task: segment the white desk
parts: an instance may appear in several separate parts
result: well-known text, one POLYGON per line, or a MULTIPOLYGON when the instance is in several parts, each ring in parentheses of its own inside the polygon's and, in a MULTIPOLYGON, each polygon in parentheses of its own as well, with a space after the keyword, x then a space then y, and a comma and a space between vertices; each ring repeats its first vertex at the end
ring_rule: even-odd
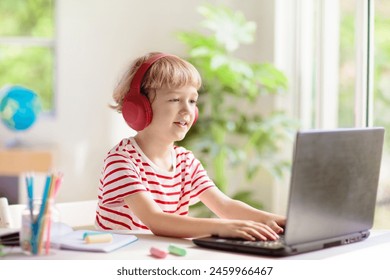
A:
POLYGON ((42 260, 139 260, 156 260, 148 253, 152 246, 167 250, 170 243, 186 249, 187 255, 183 257, 176 256, 168 254, 165 260, 257 260, 261 259, 266 260, 321 260, 325 259, 330 260, 349 260, 353 259, 360 260, 390 260, 390 230, 373 230, 370 236, 367 240, 348 245, 340 246, 288 257, 279 258, 228 252, 207 249, 199 247, 193 244, 191 240, 183 239, 160 237, 152 235, 150 232, 138 231, 132 232, 138 237, 137 241, 115 251, 108 253, 98 253, 63 250, 52 250, 49 255, 35 256, 28 256, 23 254, 19 247, 10 248, 6 248, 7 255, 0 257, 0 260, 33 260, 37 259, 42 260))

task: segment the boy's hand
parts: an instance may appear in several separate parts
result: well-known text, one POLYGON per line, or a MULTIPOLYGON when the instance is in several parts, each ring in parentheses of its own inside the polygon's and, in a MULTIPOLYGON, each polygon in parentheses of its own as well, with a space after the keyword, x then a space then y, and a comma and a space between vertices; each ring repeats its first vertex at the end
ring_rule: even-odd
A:
POLYGON ((241 220, 221 220, 222 225, 218 225, 218 232, 215 233, 220 237, 235 238, 240 238, 251 241, 260 240, 277 240, 279 237, 275 230, 274 230, 269 226, 263 223, 241 220))
POLYGON ((270 214, 270 216, 266 222, 267 225, 271 228, 278 234, 280 234, 284 232, 284 227, 286 223, 286 219, 285 217, 273 214, 270 214))

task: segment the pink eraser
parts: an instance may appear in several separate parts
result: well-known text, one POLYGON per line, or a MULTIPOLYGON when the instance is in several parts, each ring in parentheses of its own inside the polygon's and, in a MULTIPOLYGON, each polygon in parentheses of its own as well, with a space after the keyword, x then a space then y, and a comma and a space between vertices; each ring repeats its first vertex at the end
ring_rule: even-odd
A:
POLYGON ((167 256, 168 252, 164 251, 154 247, 151 247, 150 250, 150 254, 155 257, 158 258, 165 258, 167 256))

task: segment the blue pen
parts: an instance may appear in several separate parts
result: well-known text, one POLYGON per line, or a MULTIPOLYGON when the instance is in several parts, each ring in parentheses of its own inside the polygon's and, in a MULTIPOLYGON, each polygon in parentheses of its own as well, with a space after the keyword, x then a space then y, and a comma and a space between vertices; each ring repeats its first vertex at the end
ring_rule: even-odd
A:
POLYGON ((33 200, 34 194, 33 177, 28 175, 27 174, 26 179, 27 190, 28 200, 30 213, 31 223, 33 220, 33 200))
POLYGON ((32 249, 34 246, 33 244, 35 227, 34 225, 33 206, 34 189, 33 180, 32 176, 28 175, 27 174, 25 179, 26 181, 27 192, 28 200, 28 204, 30 215, 30 226, 31 230, 30 241, 30 245, 32 249))
POLYGON ((42 228, 41 222, 45 211, 46 204, 49 192, 51 181, 51 176, 47 175, 46 181, 42 198, 42 201, 40 209, 38 215, 37 219, 34 223, 34 229, 32 235, 33 239, 32 244, 33 254, 38 254, 38 243, 39 231, 43 229, 42 228))

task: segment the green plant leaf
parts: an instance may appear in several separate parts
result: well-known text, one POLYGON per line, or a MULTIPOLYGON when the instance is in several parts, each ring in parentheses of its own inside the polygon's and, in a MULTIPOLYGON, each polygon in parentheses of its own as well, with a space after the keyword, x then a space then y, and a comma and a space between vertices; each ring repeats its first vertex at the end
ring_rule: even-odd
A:
POLYGON ((201 24, 204 27, 212 31, 216 40, 229 52, 232 52, 238 49, 241 44, 248 44, 253 42, 254 38, 254 34, 256 30, 256 26, 255 22, 247 21, 241 11, 235 11, 223 6, 204 5, 198 8, 198 12, 203 15, 204 19, 201 24))

